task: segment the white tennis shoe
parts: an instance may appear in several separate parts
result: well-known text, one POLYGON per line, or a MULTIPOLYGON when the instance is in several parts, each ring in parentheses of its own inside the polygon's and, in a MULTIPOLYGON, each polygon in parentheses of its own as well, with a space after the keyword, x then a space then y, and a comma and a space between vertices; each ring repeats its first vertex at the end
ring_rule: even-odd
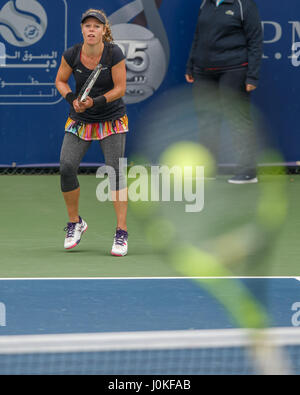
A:
POLYGON ((81 220, 77 223, 73 223, 69 222, 64 230, 66 231, 66 235, 64 243, 64 248, 68 250, 72 249, 77 246, 80 242, 83 234, 87 229, 88 227, 86 222, 80 217, 78 218, 81 220))
POLYGON ((229 183, 234 184, 243 184, 258 183, 258 178, 255 176, 257 175, 237 175, 228 180, 229 183))
POLYGON ((119 256, 119 257, 127 255, 128 251, 128 234, 126 231, 119 229, 117 229, 114 238, 113 246, 112 247, 111 254, 114 256, 119 256))

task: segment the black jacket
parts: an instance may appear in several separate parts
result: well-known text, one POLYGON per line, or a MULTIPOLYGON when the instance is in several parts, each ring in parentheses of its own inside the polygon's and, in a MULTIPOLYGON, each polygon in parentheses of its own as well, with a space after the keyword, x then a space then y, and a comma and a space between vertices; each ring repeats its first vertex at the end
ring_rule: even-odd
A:
POLYGON ((203 0, 201 6, 198 19, 197 26, 187 66, 186 74, 194 75, 202 69, 209 68, 223 68, 234 66, 238 66, 248 62, 248 71, 246 83, 256 85, 257 87, 262 56, 263 36, 261 22, 257 7, 253 0, 226 0, 217 7, 216 0, 203 0))

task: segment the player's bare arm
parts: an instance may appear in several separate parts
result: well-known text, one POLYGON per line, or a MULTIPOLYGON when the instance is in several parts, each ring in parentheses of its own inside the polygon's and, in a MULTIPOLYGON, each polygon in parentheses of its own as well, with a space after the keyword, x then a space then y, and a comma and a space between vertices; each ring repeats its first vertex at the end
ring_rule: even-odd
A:
POLYGON ((125 96, 126 90, 126 65, 125 60, 123 60, 117 64, 113 67, 112 68, 112 77, 114 85, 114 88, 108 92, 104 95, 106 98, 107 102, 112 102, 116 100, 125 96))

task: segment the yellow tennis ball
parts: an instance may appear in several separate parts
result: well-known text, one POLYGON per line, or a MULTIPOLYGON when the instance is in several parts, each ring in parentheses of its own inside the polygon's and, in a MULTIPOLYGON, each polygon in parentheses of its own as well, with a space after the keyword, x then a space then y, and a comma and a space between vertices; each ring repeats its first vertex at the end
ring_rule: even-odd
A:
POLYGON ((167 150, 165 150, 160 159, 162 165, 166 165, 171 168, 175 167, 179 167, 183 173, 188 168, 192 168, 192 176, 195 177, 199 172, 197 173, 196 169, 203 167, 205 177, 210 177, 214 175, 216 171, 216 164, 212 154, 211 154, 207 148, 200 144, 187 141, 183 141, 172 144, 167 150))

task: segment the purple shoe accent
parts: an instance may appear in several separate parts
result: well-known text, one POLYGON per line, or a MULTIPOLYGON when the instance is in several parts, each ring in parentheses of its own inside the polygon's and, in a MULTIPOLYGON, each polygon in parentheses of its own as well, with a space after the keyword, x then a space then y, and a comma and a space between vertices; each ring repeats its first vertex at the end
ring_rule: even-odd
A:
POLYGON ((117 229, 116 231, 115 238, 115 244, 120 245, 122 246, 128 239, 128 232, 121 229, 117 229))
POLYGON ((67 227, 64 228, 64 231, 67 232, 66 238, 69 238, 74 236, 74 234, 76 223, 74 223, 68 222, 67 227))

